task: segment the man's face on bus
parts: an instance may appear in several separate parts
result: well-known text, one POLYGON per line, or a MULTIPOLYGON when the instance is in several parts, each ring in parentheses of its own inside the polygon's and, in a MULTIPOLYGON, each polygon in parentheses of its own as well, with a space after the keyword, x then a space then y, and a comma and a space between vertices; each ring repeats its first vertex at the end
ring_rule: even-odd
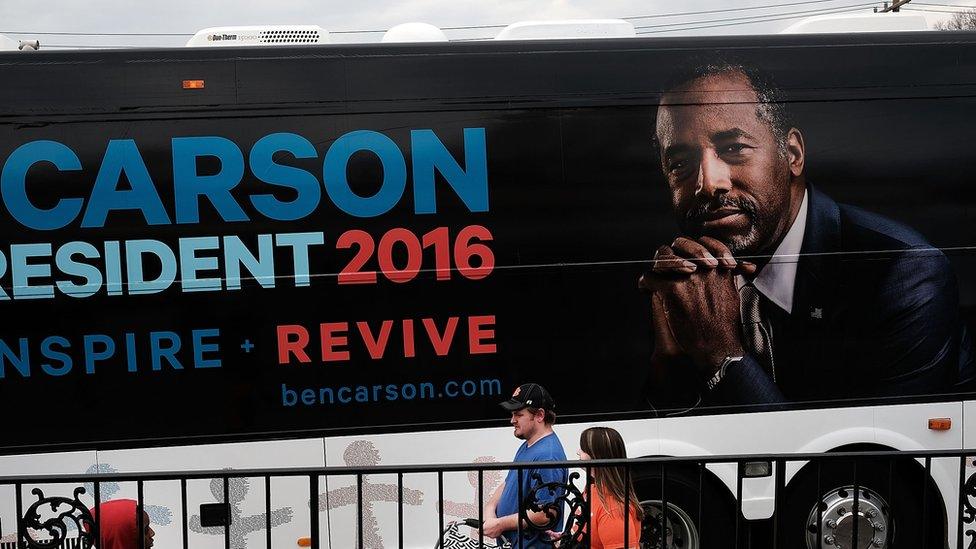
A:
POLYGON ((745 75, 735 70, 693 80, 663 95, 658 112, 656 133, 661 153, 662 168, 668 182, 679 227, 683 234, 697 238, 707 236, 720 240, 736 255, 749 255, 770 252, 785 233, 791 221, 790 213, 791 181, 802 173, 802 138, 795 129, 784 140, 777 139, 770 124, 760 117, 756 92, 745 75), (791 161, 798 149, 801 157, 797 167, 791 161))

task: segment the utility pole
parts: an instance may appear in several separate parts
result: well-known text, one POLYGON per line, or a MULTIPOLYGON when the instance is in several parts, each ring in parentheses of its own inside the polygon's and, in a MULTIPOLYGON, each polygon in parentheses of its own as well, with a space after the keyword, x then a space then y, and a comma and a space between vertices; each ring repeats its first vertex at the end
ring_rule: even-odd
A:
POLYGON ((899 8, 909 3, 912 0, 893 0, 892 5, 888 6, 886 1, 884 8, 880 10, 880 13, 899 12, 899 8))

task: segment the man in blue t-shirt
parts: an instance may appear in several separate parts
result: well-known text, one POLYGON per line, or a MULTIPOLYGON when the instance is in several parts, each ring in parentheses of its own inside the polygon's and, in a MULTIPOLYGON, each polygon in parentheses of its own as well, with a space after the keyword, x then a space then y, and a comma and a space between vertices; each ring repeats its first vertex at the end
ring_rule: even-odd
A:
MULTIPOLYGON (((516 453, 513 461, 518 463, 566 460, 563 446, 552 428, 555 418, 555 403, 544 387, 534 383, 526 383, 517 388, 509 400, 501 403, 502 407, 511 412, 511 423, 514 428, 514 436, 524 441, 516 453)), ((550 543, 534 544, 544 533, 530 528, 523 522, 521 543, 518 539, 519 493, 519 470, 513 469, 492 495, 485 509, 484 535, 493 538, 503 537, 512 543, 513 549, 529 549, 533 547, 551 547, 550 543)), ((537 483, 532 475, 538 474, 544 483, 557 482, 563 484, 568 483, 568 471, 564 468, 538 468, 528 467, 521 470, 521 493, 523 501, 537 483)), ((536 525, 546 525, 552 517, 543 512, 527 511, 527 518, 536 525)), ((554 501, 561 493, 541 490, 536 495, 536 503, 542 504, 554 501)), ((549 529, 557 531, 562 530, 562 507, 555 511, 556 524, 549 529)))

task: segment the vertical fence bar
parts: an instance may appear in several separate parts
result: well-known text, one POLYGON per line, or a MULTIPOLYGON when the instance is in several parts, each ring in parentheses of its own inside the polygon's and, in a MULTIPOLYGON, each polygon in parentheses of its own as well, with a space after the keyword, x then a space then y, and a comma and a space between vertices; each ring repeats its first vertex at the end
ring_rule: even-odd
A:
POLYGON ((593 511, 592 486, 592 468, 588 467, 586 469, 587 481, 585 486, 587 506, 586 505, 587 515, 583 517, 583 522, 586 526, 582 536, 583 544, 584 547, 590 547, 590 533, 592 529, 590 525, 592 521, 593 511))
POLYGON ((319 549, 320 545, 319 520, 319 476, 316 474, 309 474, 310 504, 310 509, 311 549, 319 549))
POLYGON ((855 458, 852 463, 853 502, 852 507, 852 547, 858 547, 857 541, 859 537, 859 497, 858 470, 858 462, 855 458))
POLYGON ((16 517, 17 542, 16 545, 18 549, 24 547, 24 537, 23 512, 22 489, 22 483, 15 483, 15 503, 17 516, 16 517))
POLYGON ((786 464, 784 460, 777 460, 774 464, 775 469, 774 494, 773 527, 773 547, 778 548, 782 546, 780 539, 781 528, 780 527, 783 502, 783 498, 785 487, 785 466, 786 464))
POLYGON ((821 546, 823 542, 823 523, 822 525, 824 508, 822 489, 822 461, 816 461, 816 506, 817 510, 816 523, 816 531, 817 535, 816 546, 821 546))
MULTIPOLYGON (((484 521, 484 496, 483 492, 484 488, 483 475, 483 469, 478 469, 478 485, 477 498, 478 508, 478 520, 480 525, 483 525, 484 521)), ((484 536, 479 535, 479 549, 484 549, 484 536)), ((479 527, 479 533, 480 531, 480 526, 479 527)))
MULTIPOLYGON (((888 502, 889 508, 889 515, 893 518, 897 512, 895 510, 899 504, 894 494, 895 461, 895 460, 889 457, 888 462, 888 493, 891 501, 888 502)), ((887 531, 884 536, 889 537, 892 535, 887 531)))
POLYGON ((740 527, 742 512, 742 486, 743 482, 742 475, 742 462, 736 462, 736 475, 737 473, 736 484, 735 535, 735 548, 738 549, 740 545, 740 527))
POLYGON ((137 506, 135 511, 136 515, 136 521, 139 543, 139 547, 145 547, 145 538, 146 532, 143 509, 144 509, 144 485, 142 480, 137 480, 137 506))
POLYGON ((959 488, 958 490, 959 500, 956 537, 956 548, 963 549, 963 522, 965 505, 967 501, 965 492, 966 480, 966 468, 967 460, 966 456, 960 456, 959 479, 959 488))
POLYGON ((929 518, 928 501, 928 481, 931 475, 931 466, 932 458, 929 456, 925 456, 925 472, 923 480, 922 499, 922 533, 923 531, 921 549, 927 549, 928 545, 928 522, 929 518))
POLYGON ((705 466, 705 462, 698 462, 698 515, 696 524, 698 524, 699 536, 699 540, 702 545, 704 545, 704 537, 705 529, 702 523, 704 508, 703 487, 705 466))
POLYGON ((630 547, 629 543, 630 537, 629 527, 630 523, 630 496, 631 468, 628 462, 625 466, 625 474, 624 491, 625 495, 623 512, 624 526, 624 549, 629 549, 630 547))
POLYGON ((364 527, 363 523, 364 513, 363 497, 364 493, 364 478, 362 473, 357 473, 357 520, 358 528, 357 537, 358 543, 357 547, 360 549, 364 549, 364 527))
POLYGON ((101 498, 100 485, 100 481, 94 479, 93 483, 95 520, 94 529, 92 533, 92 543, 97 547, 101 548, 100 524, 101 524, 100 502, 101 498))
POLYGON ((225 549, 231 549, 231 536, 230 532, 232 520, 230 488, 230 476, 223 476, 222 481, 225 511, 224 523, 224 543, 225 549))
POLYGON ((668 504, 666 492, 667 476, 667 472, 665 464, 662 461, 661 468, 661 498, 662 518, 661 522, 662 530, 662 538, 661 545, 662 549, 666 548, 667 541, 668 521, 668 504))
POLYGON ((517 515, 517 540, 512 546, 518 547, 522 547, 522 536, 523 532, 522 517, 522 511, 524 503, 523 484, 522 478, 523 472, 522 467, 517 465, 518 496, 517 515))
POLYGON ((267 475, 265 478, 265 504, 266 510, 265 514, 266 542, 266 549, 272 549, 272 533, 271 510, 272 493, 271 476, 267 475))
POLYGON ((437 474, 438 494, 438 524, 439 540, 442 547, 444 543, 444 506, 443 475, 443 471, 438 470, 437 474))
POLYGON ((404 536, 403 529, 404 525, 403 516, 403 473, 399 471, 397 479, 397 508, 398 530, 398 549, 404 549, 404 536))
POLYGON ((188 515, 187 492, 187 480, 183 477, 180 481, 181 491, 182 531, 182 537, 183 549, 188 549, 188 515))
POLYGON ((227 476, 222 477, 224 498, 224 502, 226 509, 224 529, 225 549, 231 549, 230 536, 230 530, 232 517, 231 512, 229 477, 227 476))

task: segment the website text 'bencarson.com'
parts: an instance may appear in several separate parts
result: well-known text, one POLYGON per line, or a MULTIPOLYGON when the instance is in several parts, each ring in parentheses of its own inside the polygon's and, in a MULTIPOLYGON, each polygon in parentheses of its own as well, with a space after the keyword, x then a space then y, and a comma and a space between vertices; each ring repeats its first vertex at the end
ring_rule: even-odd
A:
POLYGON ((502 395, 502 385, 500 379, 468 379, 448 381, 440 385, 432 382, 425 382, 394 384, 350 385, 311 388, 303 387, 290 387, 286 384, 281 383, 281 402, 283 407, 360 404, 367 403, 422 400, 477 398, 502 395))

